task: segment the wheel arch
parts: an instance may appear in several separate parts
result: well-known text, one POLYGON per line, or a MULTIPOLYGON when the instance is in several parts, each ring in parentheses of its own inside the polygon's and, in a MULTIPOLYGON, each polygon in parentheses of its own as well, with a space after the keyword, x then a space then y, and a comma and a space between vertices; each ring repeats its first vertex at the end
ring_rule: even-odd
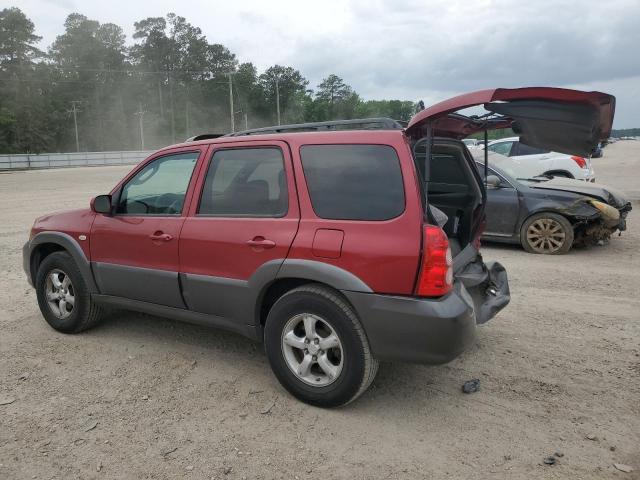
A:
POLYGON ((269 311, 278 299, 287 292, 302 285, 313 283, 327 287, 334 291, 343 298, 345 302, 355 309, 351 302, 340 292, 344 290, 372 293, 371 288, 359 278, 353 274, 339 267, 319 261, 298 259, 286 259, 282 263, 272 281, 263 283, 256 298, 255 304, 254 319, 257 328, 262 328, 269 311))
POLYGON ((90 293, 97 293, 98 290, 94 280, 89 261, 86 257, 83 250, 74 238, 69 235, 62 232, 42 232, 37 234, 30 240, 29 247, 30 252, 29 259, 29 265, 31 277, 35 281, 38 267, 47 256, 57 251, 63 251, 67 253, 72 257, 81 273, 90 293))

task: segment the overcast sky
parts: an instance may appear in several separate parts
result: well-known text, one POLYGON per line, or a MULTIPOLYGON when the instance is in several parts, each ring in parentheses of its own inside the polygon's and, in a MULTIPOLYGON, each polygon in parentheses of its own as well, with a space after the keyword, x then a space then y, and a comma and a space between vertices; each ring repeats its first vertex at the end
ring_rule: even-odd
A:
POLYGON ((618 97, 614 128, 640 127, 640 0, 576 1, 542 0, 488 0, 468 1, 448 0, 392 1, 370 0, 325 0, 321 2, 245 0, 241 2, 209 0, 136 0, 83 1, 77 0, 21 0, 16 3, 34 22, 47 47, 63 29, 64 20, 69 13, 79 12, 102 23, 111 22, 123 27, 130 43, 134 22, 143 18, 174 12, 202 29, 211 43, 223 43, 243 61, 251 61, 260 69, 276 64, 295 66, 309 80, 312 88, 331 72, 339 75, 365 99, 397 98, 415 100, 424 99, 426 105, 463 92, 491 87, 558 86, 604 91, 618 97))

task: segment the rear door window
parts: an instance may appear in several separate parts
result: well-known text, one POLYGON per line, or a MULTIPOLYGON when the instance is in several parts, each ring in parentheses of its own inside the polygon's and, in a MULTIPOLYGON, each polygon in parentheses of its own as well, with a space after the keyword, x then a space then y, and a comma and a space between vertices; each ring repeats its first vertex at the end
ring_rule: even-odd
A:
POLYGON ((404 189, 399 158, 394 148, 384 145, 309 145, 301 147, 300 151, 302 163, 311 201, 314 211, 318 217, 327 219, 380 221, 397 217, 404 211, 405 205, 404 189))
POLYGON ((260 217, 280 217, 286 215, 288 208, 288 197, 282 150, 274 147, 248 148, 226 149, 216 151, 211 160, 206 176, 198 211, 200 215, 260 217))

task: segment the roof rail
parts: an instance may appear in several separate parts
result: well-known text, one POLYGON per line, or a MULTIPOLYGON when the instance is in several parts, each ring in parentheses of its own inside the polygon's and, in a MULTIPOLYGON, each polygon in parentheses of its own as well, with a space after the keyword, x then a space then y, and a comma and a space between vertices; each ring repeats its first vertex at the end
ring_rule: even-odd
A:
POLYGON ((406 126, 400 122, 389 118, 379 117, 381 118, 370 118, 319 122, 296 124, 273 126, 246 130, 227 134, 226 136, 239 136, 276 133, 290 133, 320 131, 351 130, 390 130, 402 129, 406 126))
POLYGON ((213 133, 209 134, 203 134, 194 136, 189 138, 185 140, 185 143, 203 140, 212 139, 218 138, 223 136, 226 135, 221 133, 215 134, 217 133, 213 133))

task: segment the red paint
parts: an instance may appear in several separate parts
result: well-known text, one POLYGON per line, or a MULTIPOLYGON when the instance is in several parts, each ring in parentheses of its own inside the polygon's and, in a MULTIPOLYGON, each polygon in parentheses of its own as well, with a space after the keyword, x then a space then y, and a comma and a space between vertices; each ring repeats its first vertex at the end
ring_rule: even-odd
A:
POLYGON ((200 192, 203 186, 209 161, 216 150, 222 148, 261 146, 272 146, 279 147, 283 153, 288 193, 288 211, 285 217, 278 218, 213 217, 196 215, 198 200, 192 203, 180 236, 180 262, 181 272, 243 280, 247 280, 256 269, 268 261, 286 258, 291 244, 298 228, 300 214, 290 152, 287 143, 280 141, 254 141, 252 136, 248 141, 239 141, 234 137, 232 142, 215 142, 210 149, 195 184, 195 191, 200 192))
POLYGON ((342 245, 344 238, 344 233, 342 230, 328 229, 318 229, 315 234, 312 246, 312 251, 314 256, 322 258, 339 258, 341 255, 342 245))

